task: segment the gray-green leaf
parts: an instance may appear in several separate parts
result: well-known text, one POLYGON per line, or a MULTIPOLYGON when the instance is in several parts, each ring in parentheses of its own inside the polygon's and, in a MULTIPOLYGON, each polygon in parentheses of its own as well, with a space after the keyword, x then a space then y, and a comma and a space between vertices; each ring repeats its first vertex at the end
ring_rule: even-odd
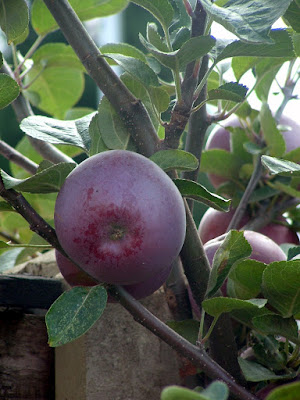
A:
POLYGON ((183 197, 189 198, 207 205, 220 211, 229 211, 231 200, 224 199, 224 198, 208 191, 205 187, 198 183, 190 180, 180 179, 173 179, 174 182, 178 188, 183 197))
POLYGON ((194 171, 198 166, 198 161, 196 157, 192 154, 182 150, 176 149, 171 149, 167 150, 162 150, 157 152, 149 158, 162 168, 166 172, 176 169, 182 171, 194 171))
POLYGON ((92 113, 78 119, 67 121, 41 116, 31 116, 23 120, 20 127, 27 135, 53 144, 59 144, 72 145, 80 148, 88 153, 90 146, 90 138, 88 134, 88 127, 92 118, 96 114, 92 113))
POLYGON ((75 287, 69 291, 63 293, 52 305, 47 313, 45 318, 48 332, 49 344, 52 347, 60 346, 76 339, 86 333, 99 318, 102 314, 106 306, 107 298, 107 293, 104 287, 100 285, 92 287, 75 287))
POLYGON ((273 42, 268 35, 272 25, 276 21, 282 16, 289 6, 292 0, 265 0, 262 2, 258 2, 255 0, 230 0, 222 7, 212 4, 210 0, 200 0, 205 10, 213 20, 224 26, 228 30, 236 35, 242 40, 251 43, 264 43, 269 44, 273 42))
POLYGON ((266 267, 263 274, 262 285, 262 291, 264 295, 268 300, 269 303, 280 312, 283 317, 288 318, 300 312, 300 260, 291 261, 273 262, 266 267))
POLYGON ((2 180, 6 189, 10 189, 13 188, 22 192, 37 193, 51 193, 59 191, 64 181, 71 171, 76 167, 76 163, 58 163, 60 164, 55 164, 45 169, 26 179, 17 179, 12 177, 3 171, 1 171, 2 180))

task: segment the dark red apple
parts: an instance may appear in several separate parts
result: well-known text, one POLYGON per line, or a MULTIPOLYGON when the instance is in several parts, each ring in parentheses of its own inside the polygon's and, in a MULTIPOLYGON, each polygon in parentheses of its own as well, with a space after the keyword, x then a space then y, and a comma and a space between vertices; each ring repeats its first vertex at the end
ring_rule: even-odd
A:
MULTIPOLYGON (((93 286, 100 283, 94 280, 90 277, 83 271, 82 271, 74 264, 60 253, 61 252, 56 251, 56 258, 57 264, 63 276, 70 286, 93 286)), ((167 279, 169 274, 171 270, 171 266, 162 270, 156 275, 152 276, 145 281, 136 284, 123 286, 135 299, 139 300, 150 295, 160 288, 167 279)), ((110 302, 115 302, 109 295, 108 300, 110 302)))
MULTIPOLYGON (((234 214, 235 210, 231 210, 227 213, 216 210, 210 207, 204 214, 200 222, 199 227, 199 234, 201 239, 203 243, 205 243, 212 239, 225 233, 228 226, 234 214)), ((271 239, 275 241, 278 245, 285 243, 291 243, 297 245, 299 244, 299 240, 297 234, 286 225, 281 225, 280 222, 286 223, 284 217, 280 216, 276 220, 280 223, 272 222, 258 231, 267 236, 271 239)), ((239 225, 239 229, 245 225, 250 219, 249 215, 244 215, 239 225)))
POLYGON ((66 252, 83 270, 99 281, 113 284, 128 285, 143 282, 157 275, 170 266, 181 250, 185 236, 186 221, 184 203, 179 191, 170 178, 153 162, 140 154, 123 150, 112 150, 92 156, 75 168, 66 179, 57 197, 54 217, 56 230, 59 241, 66 252))

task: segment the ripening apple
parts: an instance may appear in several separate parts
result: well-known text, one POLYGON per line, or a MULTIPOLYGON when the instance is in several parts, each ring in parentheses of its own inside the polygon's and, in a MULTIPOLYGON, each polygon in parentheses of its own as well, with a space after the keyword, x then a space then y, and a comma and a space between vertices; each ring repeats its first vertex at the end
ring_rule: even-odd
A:
POLYGON ((54 221, 59 242, 71 259, 90 275, 100 282, 123 285, 130 285, 143 282, 157 275, 170 266, 179 253, 185 239, 186 219, 183 200, 176 186, 163 170, 146 157, 133 152, 122 150, 113 150, 97 154, 85 160, 69 174, 59 192, 55 207, 54 221))
MULTIPOLYGON (((252 248, 252 252, 249 258, 268 264, 272 262, 279 261, 286 261, 287 257, 283 251, 273 240, 266 236, 260 233, 254 231, 245 230, 243 233, 245 238, 248 242, 252 248)), ((204 244, 204 248, 207 256, 210 263, 212 263, 215 254, 217 250, 225 239, 221 236, 211 240, 204 244)))
MULTIPOLYGON (((198 232, 203 243, 205 243, 212 239, 225 233, 228 226, 234 214, 235 210, 233 209, 226 213, 221 211, 218 211, 210 207, 204 214, 200 222, 198 232)), ((279 245, 285 243, 291 243, 299 246, 299 240, 297 234, 291 229, 288 226, 280 224, 280 222, 287 223, 283 216, 279 216, 276 219, 279 223, 273 222, 260 229, 259 232, 267 236, 279 245)), ((238 227, 240 229, 251 220, 249 216, 245 214, 242 219, 238 227)))
MULTIPOLYGON (((71 286, 94 286, 100 283, 93 279, 83 271, 81 270, 73 263, 59 252, 56 250, 56 261, 60 271, 63 276, 67 282, 71 286)), ((170 266, 164 269, 163 269, 157 274, 152 276, 145 281, 131 285, 124 285, 123 287, 137 300, 141 299, 150 295, 160 288, 164 283, 167 279, 170 273, 172 266, 170 266)), ((108 302, 114 302, 114 299, 110 296, 108 296, 108 302)))
MULTIPOLYGON (((252 249, 251 255, 248 258, 259 261, 268 264, 272 262, 279 261, 286 261, 287 257, 281 248, 272 240, 268 237, 260 233, 252 231, 245 230, 243 232, 244 236, 250 245, 252 249)), ((211 240, 204 244, 204 249, 210 265, 212 265, 214 256, 216 252, 224 241, 224 234, 211 240)), ((193 297, 190 289, 188 288, 189 297, 190 299, 191 305, 196 317, 199 318, 200 316, 200 311, 193 297)), ((226 296, 226 281, 222 286, 221 290, 224 296, 226 296)))
MULTIPOLYGON (((280 120, 280 124, 282 128, 281 133, 285 141, 286 147, 286 153, 296 149, 296 148, 300 147, 300 126, 293 120, 287 116, 283 115, 280 120)), ((205 150, 216 149, 222 149, 231 152, 230 137, 230 132, 226 128, 226 126, 222 126, 212 131, 207 141, 206 145, 205 150)), ((214 187, 216 188, 227 181, 227 179, 221 176, 218 176, 214 174, 208 174, 209 179, 214 187)), ((241 125, 237 117, 233 117, 229 122, 228 120, 227 126, 240 127, 241 125)))

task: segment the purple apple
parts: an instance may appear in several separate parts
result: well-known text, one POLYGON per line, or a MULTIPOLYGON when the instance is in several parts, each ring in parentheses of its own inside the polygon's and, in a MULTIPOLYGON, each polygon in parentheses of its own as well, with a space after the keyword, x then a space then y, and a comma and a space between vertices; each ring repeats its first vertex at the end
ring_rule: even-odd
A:
MULTIPOLYGON (((272 262, 279 261, 286 261, 287 257, 281 248, 272 240, 268 237, 260 233, 252 231, 245 230, 243 233, 245 238, 248 242, 252 248, 252 252, 249 258, 268 264, 272 262)), ((225 237, 220 236, 205 243, 204 248, 207 256, 210 263, 212 263, 215 253, 222 243, 225 237)))
POLYGON ((87 273, 99 281, 113 284, 128 285, 143 282, 157 275, 170 266, 179 253, 185 239, 186 220, 183 200, 176 186, 163 170, 146 157, 133 152, 122 150, 111 150, 90 157, 73 170, 66 179, 57 197, 54 219, 58 239, 66 253, 87 273))
MULTIPOLYGON (((59 252, 55 251, 57 264, 63 276, 70 286, 93 286, 99 284, 99 282, 97 282, 80 269, 68 259, 59 252)), ((136 284, 123 286, 135 299, 139 300, 150 295, 160 288, 167 279, 169 274, 171 270, 171 266, 163 269, 156 275, 152 276, 145 281, 136 284)), ((108 296, 108 301, 112 302, 116 301, 110 296, 108 296)))
MULTIPOLYGON (((210 207, 204 214, 199 225, 199 234, 203 243, 205 243, 212 239, 225 233, 228 226, 234 214, 235 210, 233 209, 226 213, 221 211, 218 211, 210 207)), ((273 240, 279 245, 285 243, 291 243, 297 245, 299 244, 299 240, 297 234, 286 225, 281 225, 280 222, 286 223, 285 217, 279 215, 276 219, 279 223, 273 221, 258 231, 273 240)), ((249 222, 250 218, 249 216, 245 214, 242 219, 239 225, 239 229, 249 222)))
MULTIPOLYGON (((226 121, 226 125, 224 127, 222 126, 212 131, 207 141, 205 149, 207 150, 212 149, 222 149, 230 152, 232 151, 230 143, 230 132, 225 128, 228 126, 237 127, 241 127, 238 117, 233 117, 228 121, 226 121)), ((283 129, 282 128, 281 133, 285 141, 286 149, 286 153, 296 149, 296 148, 300 147, 300 126, 295 121, 288 117, 283 114, 279 123, 283 129)), ((208 174, 209 179, 214 187, 216 188, 227 181, 227 179, 223 177, 212 174, 208 174)))

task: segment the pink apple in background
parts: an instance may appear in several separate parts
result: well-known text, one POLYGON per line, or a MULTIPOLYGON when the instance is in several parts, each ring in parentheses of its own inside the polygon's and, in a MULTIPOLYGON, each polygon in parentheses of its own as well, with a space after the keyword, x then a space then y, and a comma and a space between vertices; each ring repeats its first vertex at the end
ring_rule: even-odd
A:
MULTIPOLYGON (((244 236, 249 243, 252 248, 252 252, 249 258, 268 264, 275 261, 286 261, 287 257, 281 248, 272 240, 268 237, 260 233, 246 230, 247 231, 243 231, 244 236)), ((220 246, 224 239, 221 235, 220 241, 218 237, 204 244, 204 248, 207 256, 210 263, 212 263, 214 255, 217 250, 220 246)))
POLYGON ((122 150, 112 150, 89 157, 72 171, 66 179, 57 197, 54 219, 58 239, 66 253, 86 272, 99 281, 112 284, 129 285, 140 283, 159 275, 168 268, 179 254, 185 238, 186 218, 183 200, 176 186, 163 170, 146 157, 133 152, 122 150))
MULTIPOLYGON (((227 212, 218 211, 210 207, 204 214, 200 222, 199 227, 199 234, 201 239, 203 243, 205 243, 212 239, 225 233, 228 226, 233 216, 235 211, 233 209, 226 213, 227 212)), ((259 232, 267 236, 271 239, 275 241, 279 245, 285 243, 291 243, 299 246, 299 240, 297 234, 291 229, 287 226, 279 224, 281 223, 272 222, 261 229, 259 232)), ((244 225, 250 221, 250 217, 248 215, 244 215, 239 225, 239 229, 243 227, 244 225)), ((277 218, 278 222, 286 222, 284 217, 280 216, 277 218)))
MULTIPOLYGON (((281 248, 272 240, 268 237, 260 233, 248 230, 244 231, 243 230, 244 236, 252 248, 252 252, 249 258, 268 264, 272 262, 279 261, 286 261, 287 257, 281 248)), ((204 244, 204 249, 209 262, 212 266, 214 256, 216 252, 224 241, 224 236, 222 235, 211 240, 204 244)), ((191 304, 193 310, 196 317, 199 318, 200 314, 200 311, 192 295, 190 288, 188 286, 188 291, 191 304)), ((224 296, 226 296, 226 281, 221 289, 224 296)))
MULTIPOLYGON (((225 121, 224 125, 212 131, 207 141, 206 145, 205 150, 214 149, 222 149, 231 152, 230 141, 230 132, 226 128, 226 126, 241 127, 238 117, 233 117, 230 121, 225 121)), ((299 147, 300 147, 300 125, 290 118, 284 115, 280 118, 279 127, 283 128, 281 132, 285 141, 286 147, 286 153, 287 153, 299 147)), ((227 181, 227 179, 223 177, 212 174, 208 174, 209 179, 214 187, 216 188, 227 181)))
MULTIPOLYGON (((97 282, 90 277, 83 271, 82 271, 74 264, 68 259, 56 250, 56 261, 61 273, 67 282, 71 286, 93 286, 98 284, 101 282, 97 282)), ((141 299, 150 295, 160 288, 164 283, 167 279, 171 271, 171 266, 162 270, 156 275, 152 276, 145 281, 135 284, 131 285, 124 285, 123 287, 137 300, 141 299)), ((108 296, 108 302, 115 302, 115 300, 110 296, 108 296)))

